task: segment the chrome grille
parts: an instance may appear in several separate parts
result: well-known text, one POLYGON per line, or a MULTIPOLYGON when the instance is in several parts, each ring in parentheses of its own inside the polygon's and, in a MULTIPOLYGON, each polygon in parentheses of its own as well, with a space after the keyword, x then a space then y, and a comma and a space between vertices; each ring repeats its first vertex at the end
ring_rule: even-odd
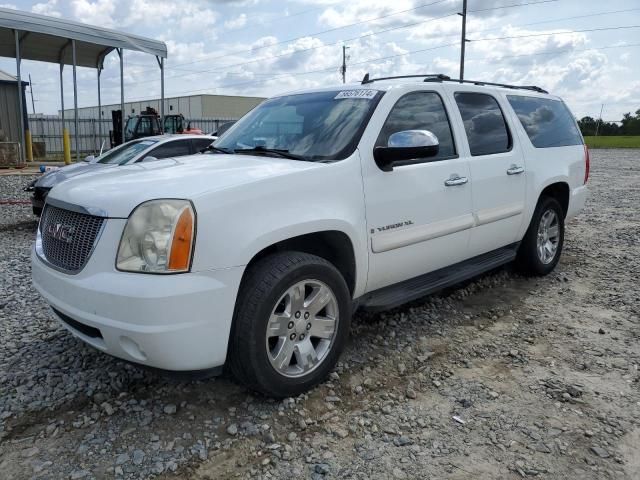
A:
POLYGON ((105 219, 102 217, 94 216, 60 208, 47 204, 43 212, 39 227, 42 245, 42 252, 46 260, 54 266, 71 273, 77 273, 84 267, 90 256, 105 219))

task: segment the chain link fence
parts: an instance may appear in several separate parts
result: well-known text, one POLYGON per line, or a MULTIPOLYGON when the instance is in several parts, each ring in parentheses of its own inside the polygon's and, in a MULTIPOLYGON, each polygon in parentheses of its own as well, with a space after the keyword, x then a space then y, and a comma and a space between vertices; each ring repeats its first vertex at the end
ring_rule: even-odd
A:
MULTIPOLYGON (((33 158, 37 161, 55 161, 63 159, 63 143, 62 139, 63 125, 62 119, 57 116, 29 115, 29 127, 32 137, 33 158)), ((78 119, 78 147, 81 159, 88 155, 97 155, 101 149, 107 150, 111 147, 110 140, 110 132, 113 127, 111 120, 103 119, 78 119)), ((190 124, 192 128, 200 129, 206 134, 210 134, 218 130, 219 126, 225 123, 237 119, 214 118, 216 119, 186 119, 186 125, 190 124)), ((76 144, 75 135, 75 120, 71 118, 65 118, 64 125, 69 131, 71 142, 72 159, 75 159, 76 144)))

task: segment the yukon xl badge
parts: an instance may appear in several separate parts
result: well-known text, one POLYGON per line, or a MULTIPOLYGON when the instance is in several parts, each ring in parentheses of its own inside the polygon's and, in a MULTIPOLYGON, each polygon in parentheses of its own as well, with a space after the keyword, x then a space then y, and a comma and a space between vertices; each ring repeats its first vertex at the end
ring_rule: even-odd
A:
POLYGON ((375 229, 371 229, 371 234, 375 233, 375 231, 382 232, 402 227, 407 226, 413 225, 413 221, 409 220, 405 220, 407 221, 402 221, 398 223, 388 225, 381 227, 376 227, 375 229))
POLYGON ((66 243, 71 243, 73 239, 73 234, 75 230, 74 226, 58 223, 50 224, 47 226, 46 233, 51 237, 57 240, 62 241, 66 243))

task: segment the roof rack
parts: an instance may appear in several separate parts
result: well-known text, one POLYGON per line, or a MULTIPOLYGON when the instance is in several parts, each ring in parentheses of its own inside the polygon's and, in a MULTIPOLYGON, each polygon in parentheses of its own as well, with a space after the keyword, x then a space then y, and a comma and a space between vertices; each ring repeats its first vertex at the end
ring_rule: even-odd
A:
POLYGON ((360 84, 368 84, 377 81, 407 78, 423 78, 425 82, 443 82, 443 81, 459 83, 466 83, 481 86, 496 86, 505 88, 527 90, 535 91, 541 93, 547 94, 549 92, 537 86, 529 85, 513 85, 498 83, 480 81, 468 80, 453 79, 446 75, 442 74, 403 75, 377 78, 371 78, 367 72, 360 84))

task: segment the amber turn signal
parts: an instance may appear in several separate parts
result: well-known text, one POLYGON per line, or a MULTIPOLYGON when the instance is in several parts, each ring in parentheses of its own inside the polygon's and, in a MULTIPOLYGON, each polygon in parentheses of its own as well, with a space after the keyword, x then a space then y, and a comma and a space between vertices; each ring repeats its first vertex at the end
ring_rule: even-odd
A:
POLYGON ((168 270, 173 271, 187 271, 189 267, 193 242, 194 226, 194 221, 193 214, 190 208, 185 207, 179 217, 174 230, 168 264, 168 270))

